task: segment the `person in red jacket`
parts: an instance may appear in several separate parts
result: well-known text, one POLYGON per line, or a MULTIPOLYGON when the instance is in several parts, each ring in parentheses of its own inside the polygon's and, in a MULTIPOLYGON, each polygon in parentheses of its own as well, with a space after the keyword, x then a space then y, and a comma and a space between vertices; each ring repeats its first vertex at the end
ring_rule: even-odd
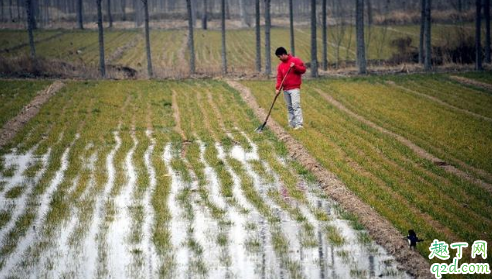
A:
POLYGON ((288 111, 288 121, 290 126, 296 130, 303 128, 303 121, 302 110, 300 104, 300 89, 302 81, 301 76, 307 71, 302 60, 287 53, 286 48, 280 47, 276 50, 275 55, 279 58, 281 62, 278 66, 277 73, 276 94, 279 94, 281 89, 284 91, 284 97, 288 111), (280 86, 282 81, 285 78, 282 89, 280 86), (286 76, 290 68, 291 70, 287 76, 286 76))

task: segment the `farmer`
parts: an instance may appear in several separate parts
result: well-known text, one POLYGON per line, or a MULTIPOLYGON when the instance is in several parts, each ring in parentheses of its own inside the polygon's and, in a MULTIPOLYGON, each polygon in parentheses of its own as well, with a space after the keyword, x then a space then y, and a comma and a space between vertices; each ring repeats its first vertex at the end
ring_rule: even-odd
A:
POLYGON ((285 78, 283 85, 284 97, 288 111, 288 117, 289 125, 296 130, 303 128, 303 121, 302 110, 300 104, 300 88, 302 81, 300 76, 306 72, 306 68, 302 60, 287 53, 286 48, 280 47, 275 51, 275 55, 279 58, 281 62, 278 66, 277 75, 276 94, 280 94, 282 80, 285 78), (288 72, 290 68, 290 72, 288 72))

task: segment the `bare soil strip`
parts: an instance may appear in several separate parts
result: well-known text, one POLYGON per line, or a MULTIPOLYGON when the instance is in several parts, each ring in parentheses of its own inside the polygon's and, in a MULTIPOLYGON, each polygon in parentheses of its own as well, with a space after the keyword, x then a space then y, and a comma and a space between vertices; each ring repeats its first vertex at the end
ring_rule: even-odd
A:
POLYGON ((40 91, 32 101, 22 109, 20 113, 15 117, 9 120, 0 130, 0 148, 6 144, 23 128, 25 124, 39 112, 43 104, 47 102, 51 97, 64 87, 64 82, 56 81, 44 90, 40 91))
POLYGON ((108 57, 106 62, 107 64, 111 64, 113 62, 118 60, 123 57, 124 53, 128 50, 135 47, 138 43, 139 41, 143 39, 141 34, 137 34, 134 39, 131 40, 124 45, 119 47, 108 57))
POLYGON ((487 117, 467 110, 460 108, 454 106, 441 100, 440 99, 426 94, 420 93, 411 89, 398 85, 391 81, 387 81, 386 84, 390 85, 397 88, 411 93, 422 97, 427 98, 448 108, 470 115, 474 117, 483 119, 487 121, 492 122, 492 118, 487 117))
MULTIPOLYGON (((406 248, 408 245, 398 230, 387 220, 382 217, 368 205, 363 202, 352 192, 332 173, 323 168, 314 157, 310 155, 303 145, 298 142, 279 125, 275 120, 271 119, 269 125, 270 129, 281 140, 285 142, 291 157, 299 162, 316 176, 324 190, 336 201, 342 205, 347 210, 357 215, 361 222, 367 229, 374 240, 381 245, 391 254, 396 258, 402 268, 417 278, 433 278, 428 261, 417 252, 406 248)), ((260 119, 266 118, 266 112, 259 106, 254 97, 248 88, 234 81, 229 81, 226 82, 232 87, 239 91, 242 98, 253 110, 256 116, 260 119)))
POLYGON ((492 193, 492 185, 474 177, 467 173, 449 164, 445 164, 443 160, 429 153, 409 140, 402 136, 388 130, 368 120, 352 111, 348 109, 342 104, 326 93, 318 89, 316 91, 326 100, 331 104, 340 110, 355 118, 359 121, 385 134, 389 135, 393 137, 416 153, 419 156, 430 161, 435 165, 440 167, 449 173, 450 173, 465 179, 475 184, 492 193))
POLYGON ((492 91, 492 85, 475 80, 459 76, 450 76, 449 78, 453 80, 466 85, 470 85, 482 88, 483 89, 485 89, 489 91, 492 91))

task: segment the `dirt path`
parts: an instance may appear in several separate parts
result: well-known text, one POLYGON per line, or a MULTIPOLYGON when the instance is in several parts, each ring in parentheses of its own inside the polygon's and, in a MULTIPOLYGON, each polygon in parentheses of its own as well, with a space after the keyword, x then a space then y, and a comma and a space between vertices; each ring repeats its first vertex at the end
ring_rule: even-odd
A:
POLYGON ((25 106, 17 116, 9 120, 0 130, 0 147, 5 145, 23 128, 25 124, 39 112, 42 106, 46 102, 61 89, 64 87, 64 82, 56 81, 44 90, 40 91, 29 104, 25 106))
POLYGON ((483 89, 485 89, 489 91, 492 91, 492 84, 489 84, 485 83, 475 80, 459 76, 450 76, 450 79, 466 85, 470 85, 482 88, 483 89))
POLYGON ((177 68, 184 69, 183 65, 187 65, 187 62, 185 58, 185 53, 188 48, 188 32, 186 32, 183 36, 181 44, 181 48, 179 49, 177 57, 178 59, 178 64, 181 65, 177 68))
POLYGON ((122 58, 126 51, 130 49, 135 47, 140 41, 141 40, 143 40, 143 36, 141 34, 137 34, 135 37, 124 45, 119 47, 110 55, 109 56, 106 61, 107 64, 110 64, 122 58))
MULTIPOLYGON (((396 258, 402 268, 417 278, 434 278, 430 272, 430 266, 427 260, 415 251, 407 249, 408 244, 399 231, 393 227, 391 223, 382 217, 368 205, 363 202, 353 193, 332 173, 323 168, 314 157, 310 155, 303 145, 298 142, 279 125, 275 120, 271 119, 269 123, 270 128, 280 140, 284 141, 289 151, 290 156, 299 162, 316 176, 327 193, 347 210, 357 215, 361 222, 368 230, 372 238, 396 258)), ((248 88, 234 81, 226 81, 232 87, 239 91, 242 98, 253 110, 256 116, 260 119, 266 118, 266 113, 258 104, 248 88)))
POLYGON ((342 104, 326 93, 319 89, 315 90, 326 100, 331 104, 340 110, 355 118, 361 122, 385 134, 389 135, 393 137, 416 153, 420 157, 426 159, 430 161, 435 165, 440 167, 449 173, 456 175, 469 181, 475 184, 492 193, 492 185, 474 177, 467 173, 454 167, 454 166, 448 164, 443 160, 429 153, 409 140, 402 136, 388 130, 368 120, 352 111, 348 109, 342 104))
POLYGON ((420 93, 411 89, 398 85, 392 81, 387 81, 386 84, 405 91, 431 100, 453 110, 461 112, 477 118, 480 118, 490 122, 492 122, 492 118, 490 118, 464 109, 456 107, 437 98, 426 94, 420 93))

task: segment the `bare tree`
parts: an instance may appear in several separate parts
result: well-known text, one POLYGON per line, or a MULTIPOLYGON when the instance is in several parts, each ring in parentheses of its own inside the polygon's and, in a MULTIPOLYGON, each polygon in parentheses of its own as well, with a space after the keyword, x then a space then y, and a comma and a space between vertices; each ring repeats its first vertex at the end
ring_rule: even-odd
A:
POLYGON ((328 69, 327 44, 327 0, 322 0, 322 33, 323 49, 322 53, 323 67, 324 72, 328 69))
POLYGON ((373 22, 373 17, 372 4, 371 0, 366 0, 367 7, 368 25, 371 26, 373 22))
POLYGON ((316 18, 316 0, 311 0, 311 77, 317 77, 318 75, 317 53, 317 49, 316 18))
POLYGON ((346 31, 346 25, 343 19, 342 14, 344 14, 343 6, 341 4, 341 0, 336 0, 332 2, 332 11, 333 9, 335 15, 334 19, 337 23, 332 27, 333 31, 331 34, 332 34, 333 40, 335 44, 335 53, 336 59, 335 63, 337 68, 339 67, 340 61, 340 51, 341 45, 345 37, 346 31))
POLYGON ((152 61, 151 54, 150 38, 149 25, 149 17, 148 4, 148 0, 142 0, 143 6, 144 6, 145 28, 146 51, 147 57, 147 67, 149 79, 153 77, 152 61))
POLYGON ((195 74, 195 54, 194 45, 193 24, 193 17, 192 13, 191 0, 186 0, 187 5, 188 23, 188 43, 190 54, 190 73, 191 75, 195 74))
POLYGON ((31 24, 32 31, 37 29, 36 15, 38 8, 37 4, 38 4, 36 0, 32 0, 28 1, 26 0, 28 4, 27 3, 26 9, 30 9, 31 10, 31 14, 30 19, 28 16, 29 23, 27 24, 31 24))
POLYGON ((21 16, 21 0, 17 0, 17 18, 20 22, 21 16))
POLYGON ((208 19, 207 18, 208 15, 207 6, 208 8, 207 4, 207 0, 203 0, 203 7, 202 22, 202 26, 203 30, 207 30, 207 23, 208 19))
POLYGON ((111 0, 107 0, 107 13, 109 24, 109 26, 107 27, 112 28, 113 26, 113 20, 111 10, 111 0))
MULTIPOLYGON (((289 12, 290 30, 290 37, 291 53, 294 57, 295 55, 295 45, 294 28, 293 9, 293 0, 289 0, 289 12)), ((325 1, 327 0, 323 0, 325 1)))
POLYGON ((364 0, 356 0, 356 25, 357 47, 357 63, 359 74, 364 74, 367 72, 366 67, 365 49, 364 36, 364 0))
POLYGON ((35 45, 34 42, 33 29, 34 29, 32 17, 34 17, 33 11, 32 8, 32 0, 26 0, 26 9, 28 28, 28 32, 30 48, 30 54, 33 59, 36 57, 35 45))
POLYGON ((432 57, 431 48, 431 0, 426 0, 425 7, 425 27, 424 25, 425 31, 425 63, 424 67, 426 71, 432 70, 431 69, 432 65, 431 64, 431 55, 432 57))
POLYGON ((475 47, 476 55, 476 62, 475 69, 481 71, 483 70, 482 61, 482 57, 481 36, 481 16, 482 0, 476 0, 476 19, 475 24, 476 22, 475 34, 475 41, 476 49, 475 47))
POLYGON ((77 16, 78 28, 82 30, 84 29, 83 22, 83 0, 77 0, 77 16))
POLYGON ((4 0, 0 0, 0 7, 1 11, 0 20, 2 23, 5 19, 4 14, 4 0))
POLYGON ((248 13, 246 8, 246 4, 245 1, 247 0, 239 0, 239 5, 241 21, 241 25, 244 27, 245 26, 250 26, 250 22, 248 13))
POLYGON ((221 28, 222 46, 222 50, 221 54, 222 58, 222 70, 223 74, 227 74, 227 64, 226 45, 226 31, 225 27, 226 9, 226 4, 225 0, 221 0, 221 28))
POLYGON ((13 13, 12 9, 13 3, 12 5, 12 0, 9 0, 9 19, 12 23, 13 19, 13 13))
POLYGON ((255 17, 256 25, 255 23, 256 47, 256 68, 257 72, 261 72, 261 39, 260 18, 260 0, 256 0, 255 3, 255 17))
POLYGON ((419 62, 420 64, 424 64, 424 43, 425 23, 425 14, 426 0, 421 0, 421 20, 420 29, 419 48, 419 62))
POLYGON ((271 0, 264 0, 265 6, 264 4, 265 12, 265 74, 270 75, 271 73, 271 52, 270 54, 271 49, 270 42, 271 44, 270 37, 271 21, 270 8, 271 4, 271 0))
POLYGON ((484 0, 484 18, 485 22, 486 32, 485 37, 486 35, 485 42, 485 63, 491 63, 491 41, 490 20, 490 0, 484 0))
POLYGON ((98 40, 99 38, 99 53, 100 73, 103 78, 104 78, 106 73, 105 70, 104 40, 104 36, 102 14, 102 0, 96 0, 97 8, 97 20, 99 35, 98 40))
POLYGON ((122 15, 122 21, 126 21, 126 0, 120 0, 120 4, 122 15))

